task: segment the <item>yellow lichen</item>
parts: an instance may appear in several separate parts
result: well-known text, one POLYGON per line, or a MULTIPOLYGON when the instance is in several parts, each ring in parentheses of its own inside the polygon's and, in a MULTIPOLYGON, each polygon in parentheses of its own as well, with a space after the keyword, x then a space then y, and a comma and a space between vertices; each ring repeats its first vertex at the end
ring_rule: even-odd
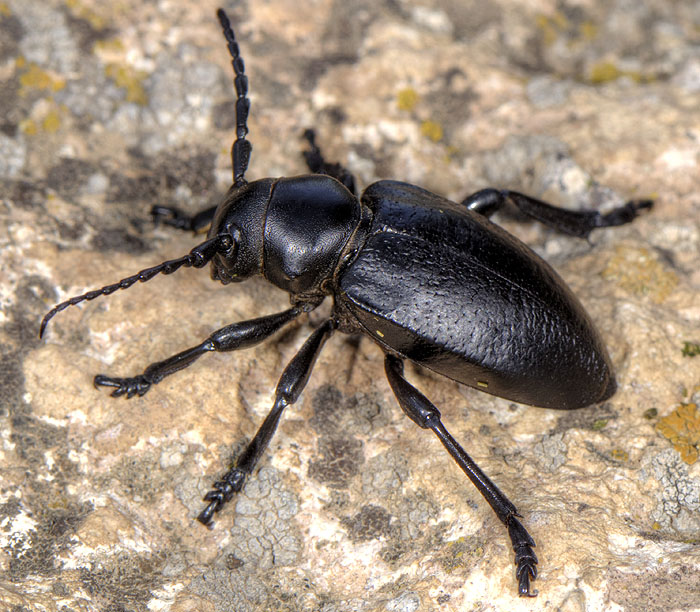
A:
POLYGON ((598 32, 598 26, 590 21, 584 21, 581 25, 580 29, 582 38, 587 41, 591 41, 597 36, 598 32))
POLYGON ((120 39, 116 38, 109 38, 111 39, 101 40, 97 41, 94 46, 95 51, 99 52, 114 53, 121 53, 125 50, 124 43, 120 39))
POLYGON ((19 77, 20 87, 20 94, 25 95, 31 90, 44 90, 52 92, 58 91, 65 86, 65 80, 60 78, 55 77, 35 64, 31 63, 27 64, 24 58, 18 57, 15 62, 16 67, 22 70, 26 68, 19 77))
POLYGON ((398 92, 397 97, 397 105, 399 110, 406 111, 410 111, 414 109, 419 99, 418 93, 412 88, 405 88, 398 92))
POLYGON ((19 122, 19 129, 24 133, 28 135, 35 135, 39 132, 39 128, 34 120, 30 119, 26 119, 19 122))
MULTIPOLYGON (((414 89, 409 87, 398 92, 397 97, 397 105, 400 110, 405 111, 410 111, 414 110, 419 100, 419 95, 414 89)), ((444 131, 442 125, 436 121, 428 120, 421 121, 420 130, 422 135, 434 142, 439 142, 444 137, 444 131)))
POLYGON ((49 97, 44 100, 40 106, 32 116, 20 121, 19 128, 24 134, 31 136, 39 134, 57 132, 61 127, 62 123, 62 119, 67 113, 66 107, 57 105, 53 99, 49 97))
POLYGON ((622 71, 618 69, 616 65, 611 62, 603 61, 595 64, 591 67, 589 77, 590 82, 598 84, 613 81, 623 75, 622 71))
POLYGON ((637 83, 645 82, 649 82, 653 80, 653 76, 645 75, 638 71, 630 70, 623 70, 617 67, 613 62, 607 61, 601 61, 591 66, 588 76, 589 83, 598 84, 602 84, 617 80, 618 78, 626 77, 637 83))
POLYGON ((548 15, 540 14, 536 16, 535 21, 537 28, 541 31, 544 44, 548 46, 553 44, 557 39, 559 33, 567 29, 570 25, 566 17, 563 13, 556 11, 553 15, 548 15))
POLYGON ((56 109, 51 109, 44 118, 42 122, 42 129, 46 132, 52 133, 57 131, 60 127, 61 123, 60 119, 60 115, 56 109))
POLYGON ((629 461, 629 455, 627 451, 620 449, 613 449, 611 452, 611 457, 616 460, 623 462, 629 461))
POLYGON ((655 255, 645 248, 635 247, 627 245, 618 245, 615 249, 615 253, 608 261, 602 273, 603 278, 616 282, 623 289, 631 293, 648 296, 653 302, 662 303, 672 292, 678 283, 678 276, 662 264, 655 255))
POLYGON ((86 6, 77 0, 66 0, 65 4, 73 15, 88 22, 92 27, 98 30, 104 29, 107 24, 104 18, 100 16, 90 8, 86 6))
POLYGON ((669 415, 659 420, 656 426, 657 431, 671 442, 675 450, 680 453, 682 461, 692 465, 698 459, 700 451, 700 411, 695 403, 682 403, 669 415))
POLYGON ((695 342, 691 342, 685 341, 683 344, 682 355, 688 357, 695 357, 700 355, 700 343, 695 342))
POLYGON ((148 100, 147 95, 142 85, 142 81, 146 75, 146 73, 129 68, 131 67, 115 64, 108 64, 105 69, 106 76, 114 81, 116 85, 126 91, 126 101, 145 106, 148 100))
POLYGON ((430 120, 422 121, 421 128, 421 134, 434 142, 439 142, 443 137, 443 130, 442 126, 438 123, 430 120))

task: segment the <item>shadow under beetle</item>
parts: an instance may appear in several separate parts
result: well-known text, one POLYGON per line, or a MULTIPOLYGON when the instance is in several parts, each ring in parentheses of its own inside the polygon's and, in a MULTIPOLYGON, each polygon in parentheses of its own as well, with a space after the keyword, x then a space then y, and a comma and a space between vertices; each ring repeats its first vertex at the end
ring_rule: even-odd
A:
POLYGON ((206 352, 239 350, 261 342, 300 315, 316 308, 329 295, 334 300, 331 315, 312 333, 284 371, 277 386, 273 408, 234 465, 203 498, 209 503, 197 518, 205 526, 242 487, 268 445, 285 408, 298 400, 321 348, 334 331, 366 334, 385 351, 385 374, 402 410, 420 427, 431 430, 484 497, 508 531, 514 551, 519 595, 535 596, 529 585, 537 576, 534 541, 520 521, 516 507, 481 470, 442 424, 439 410, 403 376, 405 358, 463 384, 522 404, 559 409, 574 409, 611 398, 617 388, 606 348, 581 304, 551 267, 521 242, 487 219, 509 201, 526 215, 567 234, 586 238, 593 229, 626 224, 653 203, 648 200, 631 201, 609 213, 563 210, 517 192, 492 189, 479 190, 458 204, 411 184, 387 180, 376 181, 357 198, 353 177, 341 165, 325 163, 311 130, 304 135, 311 148, 303 154, 312 174, 286 178, 266 178, 249 183, 244 179, 252 147, 247 139, 248 87, 239 48, 226 14, 219 8, 218 15, 232 60, 236 95, 236 138, 232 147, 233 184, 221 204, 190 217, 173 208, 153 207, 154 218, 182 230, 200 230, 210 225, 208 238, 184 256, 142 271, 115 284, 77 296, 54 307, 41 321, 41 336, 50 318, 65 308, 186 267, 200 268, 212 262, 212 278, 226 284, 259 275, 290 294, 291 308, 283 312, 225 326, 198 345, 147 367, 142 374, 126 378, 95 376, 95 385, 114 387, 112 397, 142 395, 167 376, 190 365, 206 352))

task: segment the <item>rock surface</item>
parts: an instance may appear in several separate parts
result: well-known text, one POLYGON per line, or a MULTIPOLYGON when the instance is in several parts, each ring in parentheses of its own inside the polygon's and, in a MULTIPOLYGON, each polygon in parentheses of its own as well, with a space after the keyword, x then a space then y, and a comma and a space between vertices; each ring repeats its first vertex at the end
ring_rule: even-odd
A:
POLYGON ((383 375, 381 351, 366 338, 355 342, 337 335, 326 345, 303 396, 287 413, 258 471, 209 532, 194 521, 203 495, 268 412, 278 376, 319 317, 303 320, 269 342, 237 354, 210 355, 138 398, 117 400, 91 386, 93 374, 128 375, 198 342, 223 324, 285 309, 288 297, 258 279, 227 288, 213 283, 205 271, 185 270, 60 313, 39 342, 38 320, 57 302, 189 251, 199 238, 152 226, 147 211, 157 203, 196 211, 219 201, 231 180, 229 150, 235 128, 230 65, 212 1, 125 2, 6 0, 0 3, 0 162, 2 290, 0 608, 10 610, 191 611, 656 610, 700 610, 700 410, 700 70, 698 5, 692 0, 549 2, 451 0, 242 2, 228 5, 250 77, 252 159, 248 179, 303 173, 300 133, 312 125, 328 158, 345 162, 364 185, 383 177, 410 181, 457 200, 486 185, 515 188, 562 206, 606 209, 632 197, 656 197, 655 210, 628 226, 594 232, 588 244, 502 214, 496 220, 547 258, 578 294, 608 343, 620 389, 602 404, 569 413, 514 405, 409 366, 409 378, 441 409, 447 427, 518 507, 535 541, 540 562, 537 600, 518 599, 508 536, 487 505, 431 435, 415 427, 398 409, 383 375))

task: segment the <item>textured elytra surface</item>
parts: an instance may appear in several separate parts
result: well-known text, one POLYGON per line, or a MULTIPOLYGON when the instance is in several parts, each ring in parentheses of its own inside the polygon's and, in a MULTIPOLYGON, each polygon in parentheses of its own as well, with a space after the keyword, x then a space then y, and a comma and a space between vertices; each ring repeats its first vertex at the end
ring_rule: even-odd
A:
POLYGON ((656 422, 694 398, 700 379, 700 358, 683 355, 684 342, 700 342, 699 266, 697 9, 694 2, 585 3, 503 2, 250 2, 229 7, 251 79, 251 178, 301 173, 300 133, 314 125, 328 158, 344 160, 365 185, 378 178, 408 180, 456 200, 486 185, 512 187, 563 205, 609 206, 629 197, 658 197, 656 210, 630 227, 595 232, 588 244, 501 216, 499 222, 537 248, 570 283, 600 329, 611 352, 621 389, 605 404, 569 413, 522 407, 460 387, 436 375, 408 368, 409 377, 442 410, 447 426, 518 507, 537 544, 541 570, 536 601, 518 600, 504 528, 435 441, 401 415, 383 378, 381 354, 370 341, 330 340, 301 399, 286 416, 257 474, 209 532, 194 522, 203 494, 264 418, 279 374, 311 329, 307 320, 259 347, 238 354, 212 355, 132 401, 116 400, 90 386, 93 374, 129 375, 204 338, 222 324, 286 308, 287 298, 259 281, 226 288, 213 285, 204 271, 184 271, 62 313, 39 343, 38 320, 56 301, 185 253, 198 239, 152 226, 147 213, 153 203, 175 204, 194 211, 218 200, 227 188, 234 108, 229 61, 214 15, 216 3, 65 3, 21 1, 0 3, 2 258, 2 554, 2 608, 114 610, 365 610, 562 609, 689 610, 697 608, 700 474, 658 431, 656 422))

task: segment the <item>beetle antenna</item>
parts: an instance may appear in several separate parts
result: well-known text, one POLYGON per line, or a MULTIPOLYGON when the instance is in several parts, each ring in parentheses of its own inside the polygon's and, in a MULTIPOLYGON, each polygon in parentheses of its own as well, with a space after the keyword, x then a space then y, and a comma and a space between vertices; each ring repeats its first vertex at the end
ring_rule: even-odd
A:
POLYGON ((217 11, 217 16, 223 29, 223 33, 228 44, 228 49, 232 59, 232 65, 235 76, 234 83, 237 96, 236 105, 236 137, 231 150, 234 186, 239 187, 247 183, 244 176, 248 166, 253 145, 245 138, 248 132, 247 121, 250 105, 250 101, 247 96, 248 90, 248 82, 245 72, 244 62, 240 55, 240 50, 228 17, 221 7, 217 11))
POLYGON ((229 234, 221 234, 193 248, 190 253, 182 257, 164 262, 156 266, 145 269, 132 276, 122 279, 117 283, 100 288, 72 298, 57 305, 44 316, 41 323, 39 337, 43 337, 48 322, 58 313, 70 306, 75 305, 83 301, 88 301, 104 295, 109 295, 117 290, 129 288, 138 281, 145 282, 151 279, 160 273, 165 274, 171 274, 183 266, 199 268, 204 266, 218 253, 225 253, 235 247, 236 243, 233 237, 229 234))

